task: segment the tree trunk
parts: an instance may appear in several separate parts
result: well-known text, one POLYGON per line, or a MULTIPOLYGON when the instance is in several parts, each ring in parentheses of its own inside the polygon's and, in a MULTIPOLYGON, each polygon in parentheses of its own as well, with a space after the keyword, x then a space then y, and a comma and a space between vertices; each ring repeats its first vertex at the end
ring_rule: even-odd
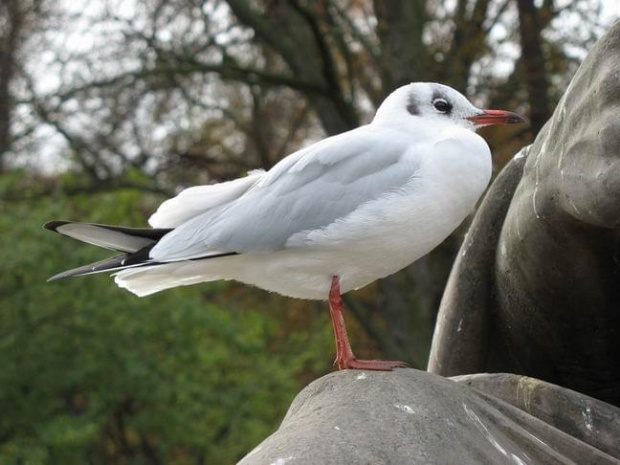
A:
POLYGON ((423 31, 427 18, 425 1, 419 0, 392 0, 388 1, 374 0, 374 8, 377 19, 376 32, 380 41, 383 92, 385 96, 398 87, 412 82, 428 80, 430 77, 429 60, 426 47, 423 42, 423 31))
POLYGON ((525 75, 525 80, 530 106, 530 122, 532 133, 537 134, 552 114, 549 96, 549 84, 545 67, 545 61, 542 44, 541 25, 539 19, 539 11, 534 4, 534 0, 517 0, 517 4, 519 16, 519 26, 521 46, 522 50, 521 54, 528 58, 521 61, 525 75))
POLYGON ((293 75, 324 89, 324 95, 308 94, 306 96, 315 111, 322 126, 329 135, 337 134, 357 127, 360 123, 352 102, 347 99, 341 86, 335 59, 326 40, 321 21, 321 15, 328 14, 318 3, 311 3, 311 6, 304 6, 295 0, 288 1, 276 0, 270 3, 269 8, 263 13, 253 8, 247 0, 227 0, 228 5, 241 23, 253 29, 257 38, 277 53, 289 67, 293 75))
POLYGON ((487 16, 490 0, 479 0, 469 9, 467 0, 460 0, 458 4, 454 19, 455 29, 450 48, 444 60, 444 66, 440 69, 442 82, 453 87, 463 93, 466 92, 472 64, 484 51, 484 46, 486 35, 483 25, 487 16), (470 16, 467 11, 471 10, 470 16))
POLYGON ((23 20, 23 16, 20 10, 19 0, 7 0, 0 8, 0 22, 4 24, 4 31, 0 32, 0 174, 4 171, 5 160, 4 159, 5 154, 9 151, 11 143, 10 130, 10 125, 13 103, 10 86, 15 74, 19 35, 22 28, 23 20))

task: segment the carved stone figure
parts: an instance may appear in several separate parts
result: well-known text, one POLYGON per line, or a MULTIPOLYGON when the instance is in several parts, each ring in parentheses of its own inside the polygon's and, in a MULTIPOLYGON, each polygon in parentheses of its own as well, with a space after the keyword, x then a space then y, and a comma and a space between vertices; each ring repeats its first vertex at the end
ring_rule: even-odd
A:
POLYGON ((618 22, 597 44, 579 69, 553 115, 531 146, 521 151, 498 178, 484 200, 465 239, 444 295, 434 339, 429 371, 446 376, 482 372, 510 372, 531 376, 569 388, 620 406, 620 26, 618 22))

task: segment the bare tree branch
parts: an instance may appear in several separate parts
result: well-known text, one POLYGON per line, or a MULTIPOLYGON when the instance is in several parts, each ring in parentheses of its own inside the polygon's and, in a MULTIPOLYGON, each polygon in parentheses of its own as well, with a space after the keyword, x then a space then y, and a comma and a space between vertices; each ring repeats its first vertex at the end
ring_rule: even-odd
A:
POLYGON ((209 64, 192 61, 182 61, 173 65, 161 66, 122 73, 111 78, 96 80, 72 88, 57 95, 61 100, 66 100, 79 94, 88 92, 94 89, 103 89, 121 85, 126 86, 135 85, 136 81, 152 78, 169 78, 197 73, 214 73, 219 75, 223 78, 252 85, 273 86, 281 86, 293 89, 312 95, 329 95, 329 91, 312 83, 294 77, 271 73, 257 69, 244 68, 231 63, 209 64))

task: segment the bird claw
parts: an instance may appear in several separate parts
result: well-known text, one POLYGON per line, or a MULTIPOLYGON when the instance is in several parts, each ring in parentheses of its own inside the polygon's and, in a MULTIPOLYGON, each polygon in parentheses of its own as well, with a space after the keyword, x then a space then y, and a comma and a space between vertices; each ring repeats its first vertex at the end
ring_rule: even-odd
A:
POLYGON ((350 369, 361 370, 391 371, 395 368, 408 368, 407 364, 401 361, 373 360, 359 360, 354 358, 337 360, 333 363, 338 367, 338 370, 350 369))

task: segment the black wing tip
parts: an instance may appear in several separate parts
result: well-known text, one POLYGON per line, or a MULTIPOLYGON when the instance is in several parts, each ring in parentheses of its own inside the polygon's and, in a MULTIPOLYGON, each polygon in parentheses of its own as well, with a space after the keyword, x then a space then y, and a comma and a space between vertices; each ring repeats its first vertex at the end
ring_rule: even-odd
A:
POLYGON ((75 276, 79 276, 81 274, 75 274, 73 269, 68 271, 62 272, 55 275, 49 278, 48 278, 46 282, 52 282, 64 279, 75 276))
POLYGON ((52 282, 65 279, 74 277, 85 276, 110 270, 110 273, 114 271, 113 267, 109 268, 105 266, 97 266, 97 264, 90 264, 84 266, 64 271, 54 275, 46 280, 48 282, 52 282))
POLYGON ((54 232, 63 234, 57 229, 68 224, 77 224, 88 225, 93 227, 102 228, 136 237, 141 237, 151 239, 156 242, 175 228, 137 228, 131 227, 110 225, 95 223, 78 223, 74 221, 62 220, 54 220, 48 222, 43 225, 43 228, 54 232))
POLYGON ((52 221, 46 222, 43 226, 43 228, 54 232, 58 232, 57 229, 62 226, 73 222, 65 220, 54 220, 52 221))

